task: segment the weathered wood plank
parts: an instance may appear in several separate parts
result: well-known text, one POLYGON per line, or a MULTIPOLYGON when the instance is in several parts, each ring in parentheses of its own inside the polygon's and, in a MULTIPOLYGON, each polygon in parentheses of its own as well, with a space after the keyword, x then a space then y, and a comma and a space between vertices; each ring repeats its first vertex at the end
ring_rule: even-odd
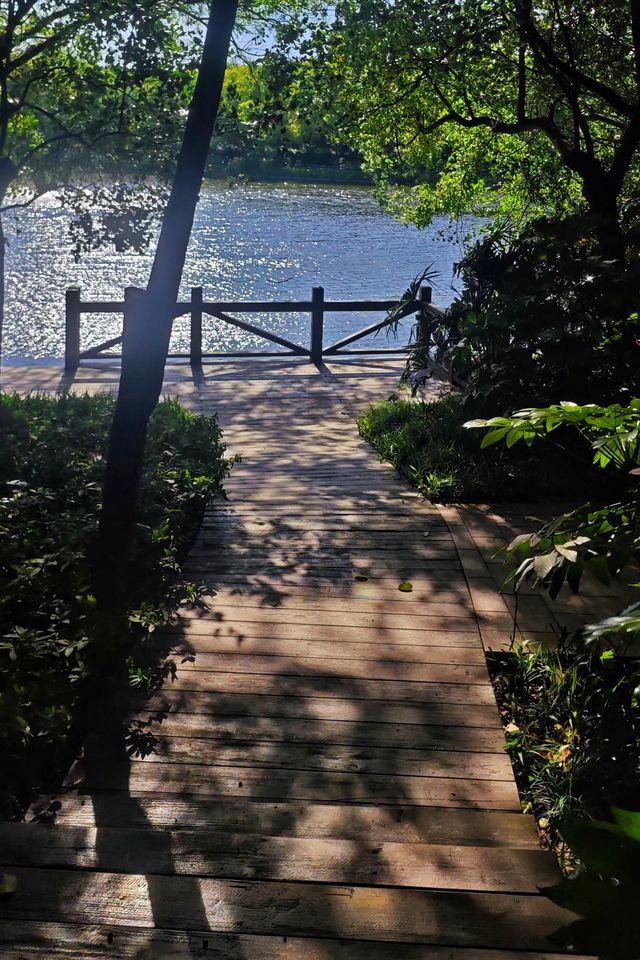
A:
MULTIPOLYGON (((428 664, 458 664, 485 667, 485 656, 478 633, 470 633, 475 645, 457 645, 458 633, 449 634, 451 646, 404 643, 391 629, 389 643, 385 642, 385 630, 379 630, 376 642, 366 642, 373 631, 363 629, 359 634, 362 642, 349 642, 347 637, 340 638, 341 628, 327 629, 328 640, 322 627, 301 632, 309 634, 297 637, 295 625, 286 625, 283 637, 277 625, 267 625, 264 629, 252 623, 246 626, 237 621, 231 628, 214 621, 212 636, 199 620, 196 630, 183 629, 177 637, 175 632, 155 634, 149 648, 166 650, 167 646, 179 656, 195 656, 194 665, 199 669, 216 669, 218 658, 223 655, 292 658, 325 663, 344 660, 354 663, 421 665, 428 664)), ((462 640, 467 639, 468 634, 462 634, 462 640)), ((418 641, 422 638, 418 635, 413 638, 418 641)))
POLYGON ((303 554, 279 552, 241 557, 216 555, 190 557, 187 566, 187 570, 213 574, 222 574, 232 571, 236 574, 243 573, 287 573, 296 574, 303 570, 307 575, 320 576, 345 577, 354 572, 376 578, 396 579, 396 586, 399 581, 421 578, 433 571, 439 571, 444 578, 449 578, 450 573, 462 572, 457 555, 447 559, 415 560, 407 556, 399 557, 393 562, 368 557, 364 558, 326 555, 320 552, 303 554))
MULTIPOLYGON (((297 586, 306 589, 343 589, 352 585, 353 590, 364 597, 378 591, 390 592, 397 597, 401 596, 398 587, 403 577, 390 572, 387 568, 381 575, 365 569, 360 570, 355 566, 349 571, 339 571, 328 569, 318 571, 311 566, 302 567, 276 567, 239 571, 229 569, 209 570, 200 569, 200 576, 206 576, 205 587, 232 589, 237 586, 244 589, 260 587, 264 590, 271 588, 283 592, 297 586)), ((414 592, 426 592, 436 589, 443 583, 445 589, 451 589, 452 585, 468 592, 467 583, 462 567, 442 570, 430 569, 426 577, 423 572, 410 578, 414 592)), ((191 571, 188 561, 184 570, 191 571)))
POLYGON ((301 676, 306 677, 311 676, 362 679, 372 679, 440 683, 458 683, 484 685, 488 682, 486 665, 475 665, 443 663, 407 663, 392 661, 359 660, 300 657, 271 656, 239 653, 233 654, 219 653, 206 659, 204 654, 191 661, 181 659, 180 674, 199 672, 301 676))
POLYGON ((353 729, 358 731, 365 723, 368 731, 373 725, 381 727, 381 731, 370 730, 373 737, 384 736, 386 727, 391 727, 390 736, 403 736, 401 724, 417 728, 406 735, 411 739, 418 734, 418 728, 427 736, 440 736, 438 731, 428 732, 423 728, 432 727, 501 728, 496 707, 492 704, 446 703, 407 704, 390 700, 384 701, 312 697, 274 696, 267 694, 250 694, 183 690, 180 681, 172 686, 165 685, 161 690, 147 698, 135 698, 133 704, 143 716, 152 717, 159 713, 168 714, 164 722, 179 722, 183 716, 196 723, 229 717, 294 718, 313 721, 343 721, 351 724, 353 729))
MULTIPOLYGON (((295 611, 280 621, 277 614, 271 617, 244 619, 240 617, 228 619, 224 613, 198 617, 185 617, 157 632, 157 637, 177 641, 181 639, 203 650, 210 648, 220 639, 247 639, 284 642, 291 641, 309 645, 309 651, 317 650, 320 643, 331 645, 330 655, 334 657, 340 654, 346 646, 353 649, 354 654, 370 646, 378 647, 378 657, 382 649, 390 648, 391 655, 401 657, 403 648, 414 648, 413 655, 417 654, 420 648, 444 647, 459 650, 454 656, 484 657, 476 620, 433 617, 412 618, 413 628, 396 628, 392 614, 387 622, 381 617, 376 625, 351 626, 339 623, 305 623, 303 613, 300 623, 295 623, 295 611)), ((328 619, 345 620, 348 614, 347 609, 328 619)), ((443 655, 431 650, 431 656, 437 657, 443 655)), ((316 619, 321 622, 321 613, 316 619)))
POLYGON ((352 884, 519 893, 536 893, 538 885, 549 885, 559 880, 559 872, 544 850, 534 850, 385 842, 362 837, 354 840, 327 838, 308 839, 254 834, 216 833, 204 830, 152 831, 141 829, 70 827, 20 823, 0 823, 0 861, 7 866, 49 867, 120 873, 180 875, 304 882, 312 877, 316 883, 352 884))
MULTIPOLYGON (((150 751, 145 738, 141 748, 142 757, 136 752, 132 755, 146 764, 180 763, 301 770, 319 770, 347 773, 382 774, 429 778, 444 777, 464 778, 471 767, 475 779, 512 780, 511 762, 498 741, 495 752, 482 751, 487 741, 477 729, 453 728, 449 742, 424 749, 413 748, 413 743, 408 742, 409 749, 371 744, 345 745, 325 739, 320 731, 314 737, 314 730, 287 738, 286 732, 298 724, 294 720, 288 725, 283 721, 283 734, 273 725, 273 739, 259 739, 253 724, 234 724, 238 729, 238 736, 231 735, 221 739, 209 737, 162 735, 162 723, 146 728, 155 738, 150 751), (255 735, 244 740, 240 736, 241 732, 255 735)), ((87 747, 93 757, 109 757, 109 743, 95 734, 87 740, 87 747)))
MULTIPOLYGON (((181 617, 172 630, 181 634, 198 633, 215 637, 223 624, 240 625, 247 635, 261 637, 292 635, 295 627, 297 639, 335 639, 338 643, 363 640, 370 644, 379 636, 387 643, 413 643, 417 645, 440 645, 434 641, 445 633, 454 640, 459 637, 461 645, 471 645, 478 633, 474 612, 460 606, 443 615, 436 609, 423 609, 421 617, 392 613, 377 615, 350 613, 346 624, 347 604, 344 609, 328 615, 323 611, 290 610, 285 611, 269 607, 218 607, 205 614, 181 617)), ((474 643, 480 648, 479 639, 474 643)))
POLYGON ((432 807, 428 808, 376 805, 280 802, 255 802, 238 799, 224 803, 201 797, 190 799, 167 795, 104 792, 90 796, 72 793, 53 798, 41 798, 34 811, 44 815, 48 810, 57 825, 92 826, 168 827, 172 829, 205 829, 311 838, 331 837, 355 840, 374 838, 380 842, 402 843, 406 842, 539 849, 539 839, 532 819, 518 813, 432 807))
POLYGON ((87 923, 99 915, 105 924, 198 930, 296 936, 325 936, 337 938, 479 946, 502 948, 517 942, 521 949, 547 950, 547 936, 573 916, 538 896, 484 893, 422 891, 403 889, 250 881, 232 881, 160 876, 155 877, 57 870, 54 884, 49 870, 16 868, 18 889, 8 902, 0 903, 0 919, 87 923))
MULTIPOLYGON (((180 931, 56 923, 8 922, 0 926, 0 942, 3 960, 31 960, 36 957, 51 960, 64 960, 81 955, 84 960, 161 960, 566 960, 566 954, 498 950, 395 943, 391 959, 388 943, 305 938, 226 934, 213 933, 207 930, 192 934, 180 931)), ((589 960, 573 954, 575 960, 589 960)))
POLYGON ((447 608, 468 609, 470 602, 468 587, 465 581, 457 581, 452 585, 436 581, 419 590, 413 582, 413 591, 406 593, 399 591, 397 582, 382 584, 376 581, 347 581, 343 584, 319 583, 315 585, 279 583, 265 579, 253 583, 220 585, 214 590, 205 591, 202 596, 203 606, 198 608, 185 608, 183 615, 190 617, 214 608, 217 601, 224 607, 254 605, 283 610, 287 609, 341 611, 351 608, 356 615, 362 612, 371 613, 385 612, 390 617, 397 615, 420 615, 420 609, 433 609, 435 613, 442 612, 446 615, 447 608))
POLYGON ((379 710, 383 712, 385 700, 420 704, 429 703, 450 703, 489 704, 495 708, 495 699, 489 683, 419 682, 324 675, 315 672, 305 675, 242 673, 231 674, 227 672, 186 671, 183 664, 177 664, 177 680, 169 688, 182 691, 252 693, 264 693, 281 696, 316 696, 330 699, 337 698, 348 698, 366 701, 375 701, 379 710))
POLYGON ((84 777, 70 784, 85 793, 101 790, 117 789, 118 785, 128 784, 127 789, 136 792, 160 792, 182 796, 196 795, 232 798, 239 797, 260 800, 305 800, 312 802, 349 803, 379 803, 421 806, 448 806, 483 809, 515 810, 521 807, 513 781, 470 778, 430 777, 333 772, 335 771, 220 766, 196 764, 156 763, 134 759, 130 763, 106 761, 91 768, 84 777))
MULTIPOLYGON (((364 630, 378 631, 383 630, 390 636, 397 634, 400 642, 418 642, 422 634, 456 633, 473 634, 477 632, 475 613, 470 599, 465 599, 461 590, 456 602, 437 602, 429 600, 416 602, 400 599, 404 596, 396 581, 392 590, 387 588, 384 599, 370 599, 364 594, 361 599, 374 609, 362 608, 355 597, 351 600, 340 596, 320 595, 317 608, 297 593, 300 588, 289 590, 284 584, 280 592, 270 590, 268 584, 262 586, 263 595, 248 595, 249 587, 238 587, 236 595, 227 604, 226 599, 216 602, 216 596, 204 598, 204 606, 194 606, 182 612, 175 628, 197 630, 197 623, 202 622, 206 631, 215 631, 215 621, 234 623, 286 626, 294 625, 300 628, 339 627, 340 631, 332 633, 339 638, 344 630, 344 639, 356 640, 364 630)), ((230 594, 235 588, 224 587, 215 593, 230 594)), ((315 630, 306 633, 312 638, 319 632, 315 630)))
POLYGON ((163 739, 158 749, 170 738, 194 738, 215 741, 268 741, 272 742, 367 746, 401 749, 405 748, 472 753, 497 753, 504 756, 504 737, 501 723, 496 714, 492 725, 485 727, 378 723, 356 720, 352 721, 316 720, 310 717, 293 718, 254 716, 221 718, 208 714, 187 713, 182 705, 158 721, 156 713, 146 708, 140 711, 139 718, 145 725, 144 732, 163 739))

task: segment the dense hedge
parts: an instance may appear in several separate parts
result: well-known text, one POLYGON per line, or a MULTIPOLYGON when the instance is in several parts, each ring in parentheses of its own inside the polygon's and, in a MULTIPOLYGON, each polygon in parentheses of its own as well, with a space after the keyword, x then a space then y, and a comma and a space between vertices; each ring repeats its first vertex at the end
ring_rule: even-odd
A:
MULTIPOLYGON (((476 432, 463 429, 463 425, 475 414, 463 396, 449 395, 428 403, 392 396, 387 399, 374 403, 357 419, 360 435, 370 443, 382 459, 388 461, 428 499, 441 502, 471 501, 482 502, 512 501, 530 502, 542 499, 564 500, 584 496, 606 496, 607 484, 586 459, 578 474, 564 451, 549 448, 541 452, 517 449, 483 450, 476 432)), ((572 440, 563 436, 565 443, 572 440)))
MULTIPOLYGON (((34 395, 26 398, 0 394, 0 700, 0 781, 4 786, 4 813, 11 813, 54 769, 72 726, 95 633, 95 602, 92 592, 91 553, 97 528, 107 440, 114 404, 110 398, 66 395, 56 398, 34 395)), ((194 589, 176 584, 180 561, 194 535, 209 497, 220 492, 228 467, 216 418, 194 416, 173 400, 160 403, 150 422, 132 577, 128 585, 128 627, 131 643, 123 645, 129 657, 136 636, 170 615, 171 604, 194 589)), ((139 668, 131 657, 129 669, 139 680, 139 668)))

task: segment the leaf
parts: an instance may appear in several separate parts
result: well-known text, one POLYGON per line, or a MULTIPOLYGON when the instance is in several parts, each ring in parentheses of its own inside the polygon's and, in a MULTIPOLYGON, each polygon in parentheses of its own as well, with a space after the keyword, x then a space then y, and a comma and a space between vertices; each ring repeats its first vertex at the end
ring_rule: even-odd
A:
POLYGON ((578 552, 574 549, 570 549, 560 544, 556 546, 557 552, 567 560, 572 563, 576 562, 578 558, 578 552))
POLYGON ((0 876, 0 896, 9 896, 17 891, 17 879, 14 875, 2 873, 0 876))
POLYGON ((413 586, 411 582, 407 581, 401 581, 398 586, 398 590, 402 592, 413 592, 413 586))
POLYGON ((617 808, 612 808, 612 814, 616 823, 624 832, 628 836, 635 840, 640 842, 640 813, 636 812, 628 811, 617 808))
POLYGON ((535 574, 540 580, 544 580, 549 575, 551 571, 557 563, 557 557, 554 551, 534 557, 533 566, 535 574))

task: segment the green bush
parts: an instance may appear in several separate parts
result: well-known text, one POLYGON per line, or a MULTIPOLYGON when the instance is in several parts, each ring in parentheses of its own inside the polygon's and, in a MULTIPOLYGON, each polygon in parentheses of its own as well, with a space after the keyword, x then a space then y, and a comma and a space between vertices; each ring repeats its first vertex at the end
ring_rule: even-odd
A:
MULTIPOLYGON (((632 399, 627 407, 615 404, 604 407, 593 404, 582 406, 567 402, 547 407, 520 410, 510 416, 470 421, 465 426, 474 429, 488 429, 482 440, 482 448, 500 444, 511 450, 520 443, 529 448, 536 440, 544 439, 552 443, 557 433, 569 429, 576 431, 585 442, 584 467, 595 466, 611 478, 617 501, 606 505, 585 504, 544 524, 537 532, 516 538, 509 547, 510 555, 522 560, 512 576, 517 588, 525 581, 542 587, 555 597, 565 582, 577 593, 584 572, 590 573, 605 583, 621 573, 629 564, 640 561, 640 503, 637 492, 637 479, 640 472, 640 399, 632 399)), ((637 616, 640 604, 636 604, 628 613, 627 630, 619 618, 617 626, 605 630, 594 628, 589 632, 593 638, 604 636, 612 643, 617 633, 638 631, 637 616)))
POLYGON ((361 436, 371 444, 382 459, 389 462, 428 499, 444 502, 467 501, 535 501, 545 496, 560 499, 575 496, 578 490, 589 491, 597 487, 598 476, 587 465, 578 479, 573 469, 567 468, 563 457, 554 454, 542 456, 525 451, 501 450, 498 456, 484 452, 478 439, 463 429, 469 411, 462 397, 450 395, 431 402, 419 402, 400 399, 394 396, 371 405, 357 420, 361 436))
MULTIPOLYGON (((621 265, 598 257, 594 225, 584 213, 570 218, 543 218, 525 223, 519 230, 503 225, 489 232, 469 248, 457 269, 464 288, 433 332, 435 360, 452 369, 459 381, 464 382, 473 412, 491 415, 513 406, 556 402, 569 396, 582 403, 592 400, 608 404, 640 390, 640 323, 637 300, 640 270, 636 238, 630 237, 637 225, 625 224, 630 244, 628 263, 621 265)), ((409 353, 408 370, 415 373, 425 368, 424 348, 418 342, 409 353)))
POLYGON ((558 905, 579 915, 580 919, 560 929, 550 938, 553 943, 580 953, 595 954, 602 960, 636 960, 640 955, 640 916, 637 909, 640 899, 640 812, 613 809, 613 822, 566 822, 562 828, 564 837, 580 859, 581 867, 578 875, 542 891, 558 905))
POLYGON ((506 732, 506 748, 512 760, 522 800, 553 834, 562 819, 568 816, 607 816, 610 805, 635 806, 640 802, 640 712, 636 689, 639 679, 637 665, 621 656, 585 650, 580 643, 564 639, 556 650, 518 644, 510 654, 491 654, 489 664, 506 732))
MULTIPOLYGON (((95 634, 91 555, 98 521, 106 448, 114 404, 110 398, 66 395, 59 397, 0 395, 0 605, 0 780, 17 800, 30 792, 54 766, 73 722, 95 634)), ((171 604, 194 589, 186 585, 179 591, 176 580, 181 559, 195 534, 209 496, 222 491, 222 481, 228 470, 216 418, 193 416, 173 400, 159 404, 150 422, 140 506, 140 517, 127 599, 130 638, 122 650, 131 649, 135 637, 171 616, 171 604)), ((140 673, 131 659, 129 667, 137 677, 140 673)))

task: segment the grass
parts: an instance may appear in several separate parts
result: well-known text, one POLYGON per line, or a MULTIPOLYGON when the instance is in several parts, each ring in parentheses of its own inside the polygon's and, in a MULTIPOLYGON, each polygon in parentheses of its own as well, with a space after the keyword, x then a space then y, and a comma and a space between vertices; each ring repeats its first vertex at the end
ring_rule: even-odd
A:
POLYGON ((511 449, 493 447, 485 450, 480 449, 481 431, 463 430, 463 424, 475 415, 459 396, 451 395, 429 402, 406 400, 393 395, 372 405, 357 420, 361 436, 371 444, 382 460, 386 460, 428 499, 444 503, 455 502, 537 501, 543 498, 570 499, 583 495, 601 495, 602 477, 585 462, 578 478, 573 465, 568 470, 566 454, 548 448, 531 451, 523 446, 511 449))
POLYGON ((555 650, 517 645, 512 653, 489 655, 489 667, 506 733, 506 748, 511 758, 523 805, 536 815, 544 833, 553 842, 559 823, 568 817, 591 817, 607 819, 613 806, 628 809, 640 809, 640 675, 637 662, 609 652, 603 654, 585 649, 577 638, 570 642, 564 639, 555 650))
MULTIPOLYGON (((106 397, 0 395, 0 600, 0 795, 4 815, 18 814, 31 795, 62 764, 88 671, 98 614, 93 594, 91 554, 98 523, 105 454, 114 402, 106 397)), ((193 585, 179 584, 180 563, 198 527, 208 498, 220 490, 228 468, 216 418, 194 416, 172 400, 159 404, 150 423, 140 504, 140 517, 127 599, 128 641, 123 644, 131 681, 142 682, 144 670, 134 661, 135 640, 172 616, 176 602, 195 595, 193 585)))

